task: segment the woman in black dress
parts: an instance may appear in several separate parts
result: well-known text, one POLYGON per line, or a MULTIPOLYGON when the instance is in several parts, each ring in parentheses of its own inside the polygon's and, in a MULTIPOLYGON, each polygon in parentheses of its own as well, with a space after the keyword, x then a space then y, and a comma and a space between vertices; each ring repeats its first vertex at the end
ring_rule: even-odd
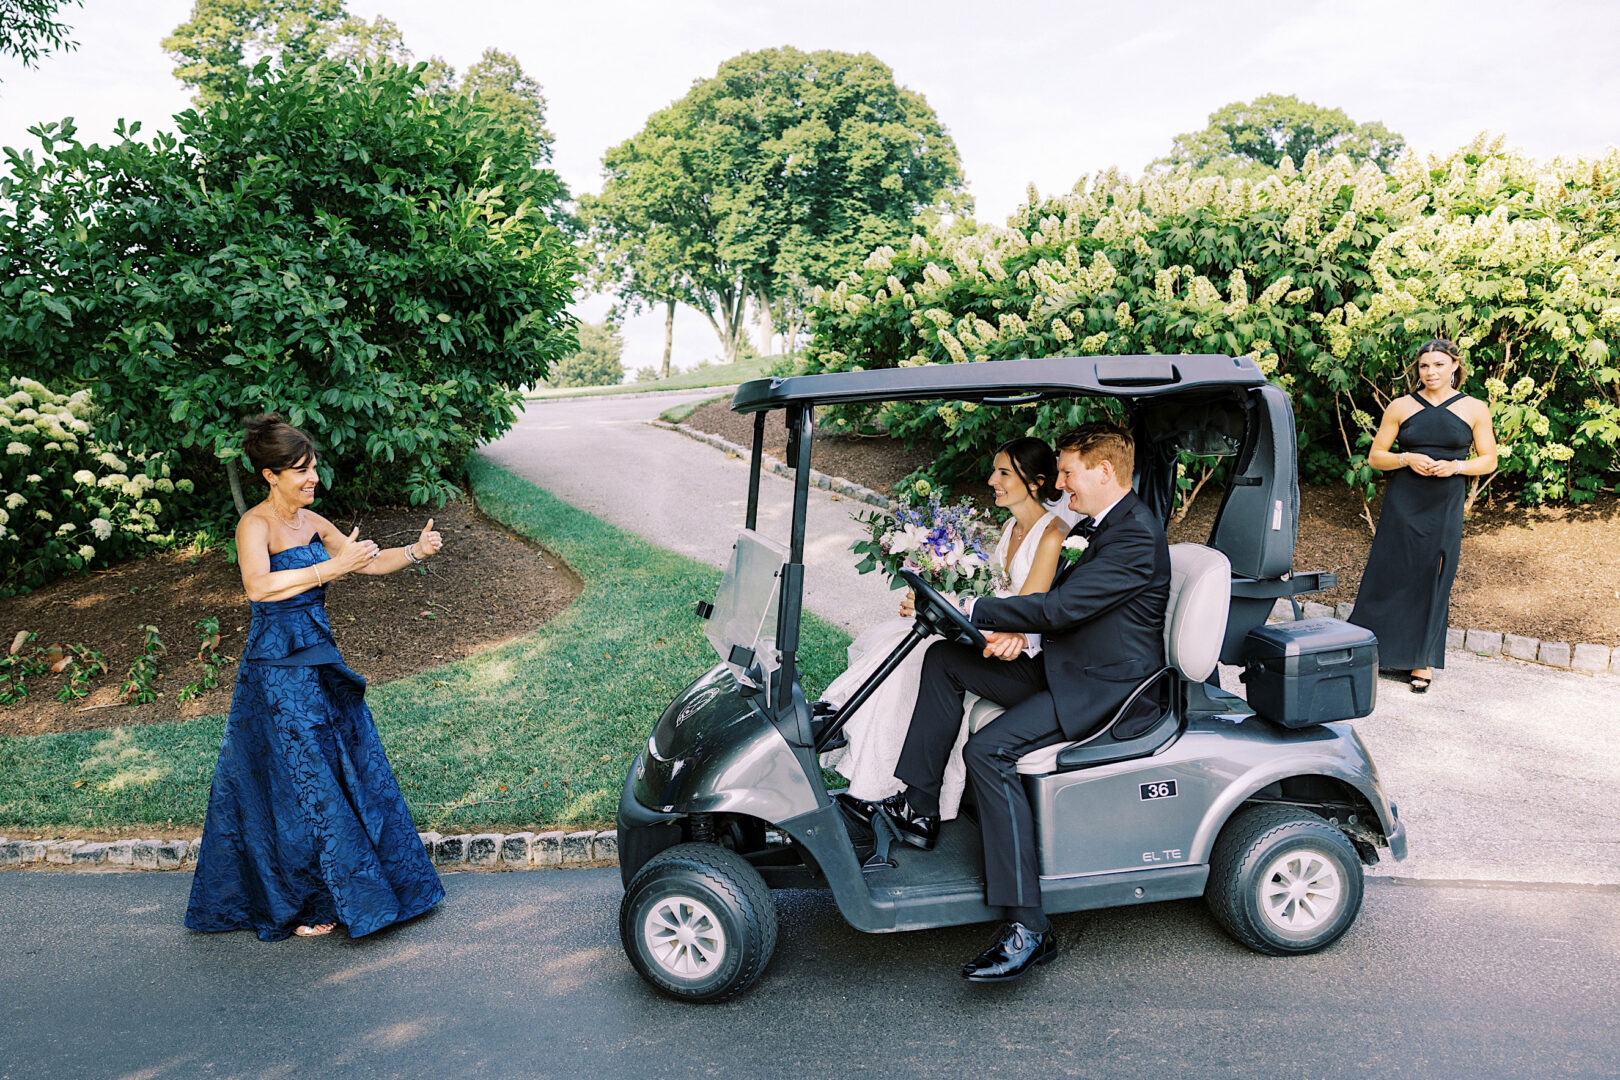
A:
POLYGON ((1432 339, 1419 348, 1415 363, 1418 388, 1392 401, 1385 410, 1369 456, 1371 467, 1391 473, 1374 539, 1350 621, 1375 631, 1382 669, 1410 670, 1412 691, 1426 692, 1436 669, 1444 666, 1449 600, 1459 555, 1468 476, 1488 475, 1497 465, 1497 447, 1487 403, 1458 391, 1464 377, 1457 347, 1445 339, 1432 339))

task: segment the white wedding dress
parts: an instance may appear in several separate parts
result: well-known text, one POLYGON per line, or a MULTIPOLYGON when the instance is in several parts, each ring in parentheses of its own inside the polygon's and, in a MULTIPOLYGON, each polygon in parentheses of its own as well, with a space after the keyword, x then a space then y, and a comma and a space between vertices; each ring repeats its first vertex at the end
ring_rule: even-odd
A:
MULTIPOLYGON (((925 651, 943 638, 934 636, 919 644, 876 690, 844 727, 849 745, 823 754, 822 765, 848 778, 850 796, 875 802, 902 791, 906 785, 894 776, 916 702, 925 651)), ((849 666, 828 688, 822 699, 841 707, 909 633, 915 621, 896 616, 864 631, 848 646, 849 666)), ((994 553, 997 562, 1005 567, 1011 588, 997 595, 1015 595, 1023 589, 1044 531, 1050 527, 1067 528, 1064 516, 1050 509, 1031 529, 1008 564, 1007 553, 1014 521, 1009 518, 994 553)), ((965 699, 962 723, 945 770, 940 798, 941 819, 950 820, 957 817, 966 779, 962 750, 968 736, 967 715, 977 698, 969 693, 965 699)), ((1031 641, 1026 653, 1032 656, 1039 652, 1039 635, 1027 635, 1031 641)))

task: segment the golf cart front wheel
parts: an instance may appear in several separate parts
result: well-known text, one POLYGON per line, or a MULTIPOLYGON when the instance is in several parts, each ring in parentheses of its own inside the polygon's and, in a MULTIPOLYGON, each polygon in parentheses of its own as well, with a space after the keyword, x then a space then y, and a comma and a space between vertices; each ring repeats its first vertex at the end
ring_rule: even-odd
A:
POLYGON ((1231 937, 1251 949, 1269 955, 1305 954, 1322 949, 1342 936, 1358 915, 1363 895, 1362 865, 1352 844, 1337 827, 1320 816, 1293 806, 1258 805, 1239 811, 1223 830, 1213 849, 1206 901, 1216 920, 1231 937))
POLYGON ((634 968, 651 984, 673 998, 695 1002, 720 1001, 743 991, 759 977, 774 951, 777 933, 776 915, 770 892, 759 874, 742 856, 712 843, 684 843, 665 850, 647 862, 628 885, 620 912, 621 941, 634 968))

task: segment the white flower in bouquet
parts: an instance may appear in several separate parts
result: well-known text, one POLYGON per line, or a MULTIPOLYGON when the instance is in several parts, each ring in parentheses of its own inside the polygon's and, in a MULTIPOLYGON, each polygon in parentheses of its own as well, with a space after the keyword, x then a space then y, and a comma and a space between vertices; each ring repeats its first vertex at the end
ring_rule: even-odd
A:
POLYGON ((1071 536, 1064 540, 1060 553, 1061 557, 1070 563, 1078 561, 1089 546, 1089 540, 1081 536, 1071 536))

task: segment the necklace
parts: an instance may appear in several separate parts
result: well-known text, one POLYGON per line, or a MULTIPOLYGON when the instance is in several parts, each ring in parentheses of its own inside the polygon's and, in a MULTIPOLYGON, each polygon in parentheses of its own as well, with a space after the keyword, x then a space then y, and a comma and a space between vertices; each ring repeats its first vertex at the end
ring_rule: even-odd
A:
POLYGON ((276 507, 272 500, 267 499, 266 504, 278 521, 280 521, 286 528, 297 530, 302 508, 295 508, 294 512, 290 520, 282 515, 276 507))

